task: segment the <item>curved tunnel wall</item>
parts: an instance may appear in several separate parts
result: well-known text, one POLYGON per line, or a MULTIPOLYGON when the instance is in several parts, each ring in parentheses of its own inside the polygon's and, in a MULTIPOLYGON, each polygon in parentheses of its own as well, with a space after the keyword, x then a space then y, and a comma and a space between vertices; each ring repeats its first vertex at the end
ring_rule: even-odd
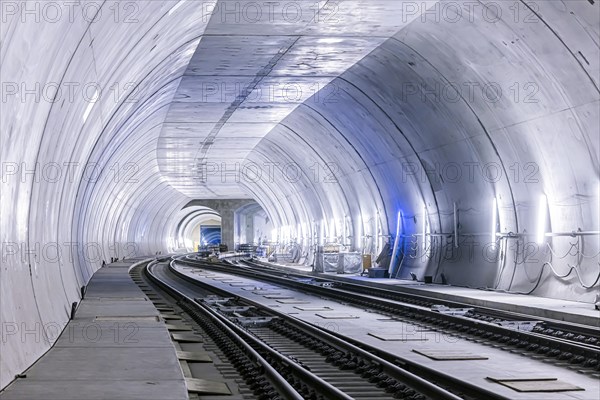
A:
POLYGON ((72 302, 80 299, 80 289, 105 259, 165 251, 168 226, 172 215, 190 200, 162 182, 155 155, 159 130, 179 80, 199 41, 208 20, 200 9, 190 4, 180 6, 178 12, 170 12, 179 1, 139 1, 117 14, 108 2, 76 6, 72 11, 64 4, 59 18, 54 14, 43 14, 42 4, 12 3, 3 7, 2 36, 2 73, 3 95, 1 117, 3 171, 1 216, 3 255, 0 283, 2 296, 0 315, 3 331, 0 347, 0 387, 3 387, 47 350, 68 320, 72 302), (27 15, 18 7, 27 7, 34 12, 27 15))
MULTIPOLYGON (((452 18, 452 8, 445 8, 446 18, 436 18, 436 12, 411 23, 333 82, 334 98, 310 98, 267 135, 248 157, 247 162, 298 164, 301 171, 275 174, 274 181, 242 181, 245 190, 264 208, 274 226, 300 227, 303 236, 331 235, 332 222, 352 247, 376 253, 396 226, 396 214, 402 210, 402 262, 398 277, 432 275, 453 284, 496 288, 554 297, 592 301, 594 292, 583 288, 574 273, 561 280, 553 275, 546 261, 563 274, 574 264, 588 286, 597 277, 598 236, 545 238, 553 247, 531 248, 540 194, 548 196, 548 232, 598 231, 599 215, 599 90, 598 5, 585 1, 537 2, 534 10, 519 2, 521 13, 517 21, 509 3, 488 3, 502 8, 493 16, 464 11, 462 18, 452 18), (490 241, 493 198, 498 201, 498 232, 525 235, 498 239, 497 249, 482 252, 490 241), (454 241, 454 205, 457 209, 459 248, 454 241), (434 235, 423 238, 423 229, 434 235)), ((0 388, 38 358, 51 344, 68 318, 71 302, 79 300, 79 291, 104 259, 166 251, 181 209, 191 200, 167 184, 156 163, 156 144, 171 100, 208 20, 191 1, 170 12, 179 1, 138 1, 137 22, 129 25, 105 16, 92 23, 81 18, 56 22, 20 22, 20 15, 2 24, 2 153, 1 232, 3 247, 0 318, 5 333, 0 344, 0 388), (24 95, 21 82, 32 88, 38 83, 96 83, 110 94, 93 103, 94 86, 74 89, 73 99, 24 95), (25 330, 37 331, 38 335, 24 335, 25 330)))
POLYGON ((259 165, 275 161, 282 167, 277 184, 247 185, 280 226, 352 216, 355 238, 374 231, 365 221, 378 214, 385 229, 382 233, 395 232, 397 211, 402 211, 403 255, 399 277, 431 275, 439 282, 443 277, 451 284, 493 288, 588 301, 594 300, 594 291, 583 286, 592 286, 598 275, 598 235, 575 237, 562 236, 546 237, 543 244, 537 244, 539 197, 546 194, 549 208, 546 232, 598 231, 599 150, 598 137, 599 126, 598 53, 598 15, 589 2, 545 2, 535 9, 524 8, 532 23, 515 22, 509 4, 493 3, 498 10, 494 16, 474 16, 474 20, 451 16, 436 22, 416 20, 331 83, 334 100, 309 99, 269 134, 247 159, 259 165), (329 182, 312 174, 315 163, 334 165, 335 179, 329 182), (302 166, 303 176, 290 178, 284 169, 289 162, 302 166), (503 235, 491 240, 494 198, 497 202, 497 231, 503 235), (455 214, 459 231, 455 237, 455 214), (574 267, 566 279, 554 276, 567 274, 574 267), (423 239, 423 231, 432 234, 423 239))

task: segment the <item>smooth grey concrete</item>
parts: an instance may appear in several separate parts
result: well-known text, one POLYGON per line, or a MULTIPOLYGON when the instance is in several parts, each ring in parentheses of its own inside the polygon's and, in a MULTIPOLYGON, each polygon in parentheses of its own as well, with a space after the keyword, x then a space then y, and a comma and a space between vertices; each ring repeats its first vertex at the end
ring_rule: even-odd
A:
POLYGON ((127 274, 131 263, 121 263, 98 270, 91 279, 86 296, 79 306, 75 318, 68 323, 53 347, 25 373, 27 377, 18 379, 0 393, 0 400, 21 399, 79 400, 83 398, 92 400, 109 399, 129 400, 150 399, 160 400, 171 399, 187 399, 188 395, 182 370, 164 321, 159 318, 159 312, 127 274))
POLYGON ((234 217, 235 225, 235 236, 236 244, 262 244, 268 241, 272 240, 272 234, 273 226, 270 222, 269 218, 266 213, 258 203, 252 203, 237 209, 234 217))

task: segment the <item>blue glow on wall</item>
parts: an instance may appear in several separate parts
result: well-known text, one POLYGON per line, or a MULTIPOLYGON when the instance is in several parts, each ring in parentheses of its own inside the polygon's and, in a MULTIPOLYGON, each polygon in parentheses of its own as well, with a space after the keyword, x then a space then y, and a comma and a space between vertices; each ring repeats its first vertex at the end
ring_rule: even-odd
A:
POLYGON ((201 245, 212 245, 221 243, 221 227, 213 227, 215 226, 206 227, 200 226, 201 245))

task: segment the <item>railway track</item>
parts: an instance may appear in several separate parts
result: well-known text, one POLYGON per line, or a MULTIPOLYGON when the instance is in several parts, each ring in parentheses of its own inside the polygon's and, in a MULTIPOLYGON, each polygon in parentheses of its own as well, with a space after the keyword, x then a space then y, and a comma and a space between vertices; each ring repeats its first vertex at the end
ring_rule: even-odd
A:
MULTIPOLYGON (((164 302, 173 304, 166 308, 171 309, 177 308, 188 314, 196 324, 194 331, 195 335, 204 343, 204 348, 218 356, 219 362, 215 365, 223 377, 230 378, 236 382, 239 392, 244 399, 279 400, 287 400, 286 395, 294 391, 278 375, 268 368, 263 371, 262 360, 250 349, 244 347, 235 335, 211 321, 207 315, 190 315, 188 311, 195 311, 188 304, 188 300, 178 296, 178 292, 171 289, 168 285, 148 276, 146 268, 141 266, 131 270, 130 274, 132 278, 142 289, 147 295, 152 295, 152 301, 160 308, 164 307, 164 302), (159 296, 161 301, 154 297, 159 296)), ((289 399, 300 399, 292 395, 289 399)), ((190 395, 190 399, 199 398, 190 395)))
POLYGON ((220 348, 234 349, 227 358, 243 377, 253 389, 257 388, 255 381, 260 381, 260 391, 255 398, 268 399, 359 399, 364 400, 387 399, 410 399, 414 400, 437 399, 505 399, 499 395, 454 379, 429 369, 421 377, 377 355, 374 349, 363 349, 350 341, 285 314, 240 299, 230 292, 179 275, 165 264, 154 263, 148 267, 145 273, 158 286, 176 300, 179 306, 210 335, 221 340, 214 340, 220 348))
MULTIPOLYGON (((572 323, 507 311, 494 309, 457 302, 442 300, 432 297, 379 288, 375 292, 377 297, 390 299, 429 308, 442 302, 450 308, 472 309, 462 317, 477 319, 482 321, 498 323, 507 322, 528 322, 535 321, 540 323, 533 328, 534 333, 546 331, 548 335, 597 347, 600 343, 600 339, 597 334, 597 327, 572 323)), ((283 271, 268 264, 247 259, 241 259, 238 263, 249 267, 258 272, 263 271, 267 268, 269 272, 283 276, 297 277, 301 279, 311 279, 317 282, 330 282, 332 279, 320 278, 298 272, 283 271)), ((349 291, 367 294, 374 294, 373 288, 357 283, 335 281, 333 286, 342 291, 349 291)))
POLYGON ((435 309, 440 303, 439 299, 380 289, 376 290, 359 284, 343 283, 307 275, 281 271, 272 268, 265 270, 265 265, 246 261, 241 265, 234 266, 224 263, 211 263, 186 257, 178 259, 178 262, 191 266, 210 269, 269 282, 282 286, 311 293, 382 313, 391 317, 420 324, 441 331, 513 352, 517 352, 527 357, 544 360, 563 367, 577 370, 585 374, 597 376, 600 369, 600 343, 597 332, 594 328, 545 319, 532 320, 531 316, 455 303, 446 303, 442 309, 435 309))
POLYGON ((356 356, 347 355, 321 341, 305 336, 283 322, 277 321, 270 326, 250 328, 251 332, 272 348, 293 359, 311 372, 317 374, 324 380, 352 398, 365 400, 378 399, 392 399, 400 393, 405 394, 404 398, 417 399, 425 399, 426 397, 373 367, 373 372, 366 374, 370 364, 360 359, 356 356), (356 376, 365 372, 365 377, 360 376, 356 376))
MULTIPOLYGON (((364 285, 347 282, 342 283, 335 281, 334 286, 339 290, 349 292, 375 295, 378 297, 402 302, 428 308, 438 305, 442 302, 451 309, 471 309, 462 317, 500 324, 510 322, 514 323, 521 322, 525 323, 533 321, 539 322, 532 330, 536 332, 572 341, 597 347, 600 343, 600 339, 597 334, 597 327, 593 327, 545 318, 518 313, 493 309, 445 300, 438 299, 421 295, 400 292, 393 290, 379 288, 373 294, 373 288, 364 285)), ((319 278, 305 274, 292 272, 288 270, 283 271, 268 264, 247 259, 241 259, 239 263, 260 272, 268 269, 270 273, 282 276, 298 277, 300 279, 310 279, 316 282, 331 282, 331 279, 319 278)))

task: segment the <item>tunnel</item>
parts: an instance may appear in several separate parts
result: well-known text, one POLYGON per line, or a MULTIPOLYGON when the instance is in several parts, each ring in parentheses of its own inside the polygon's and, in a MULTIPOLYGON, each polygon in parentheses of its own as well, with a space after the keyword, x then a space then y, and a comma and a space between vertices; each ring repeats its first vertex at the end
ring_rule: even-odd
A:
POLYGON ((0 114, 2 175, 1 208, 2 266, 0 272, 2 340, 0 344, 0 389, 5 387, 51 348, 63 327, 94 273, 111 261, 196 251, 202 240, 193 238, 205 222, 221 226, 219 236, 231 252, 246 243, 294 241, 300 248, 302 264, 315 264, 316 248, 334 240, 350 252, 376 257, 387 253, 386 275, 391 279, 418 280, 497 293, 517 294, 588 303, 598 302, 600 238, 600 7, 597 0, 514 1, 376 0, 265 2, 222 0, 129 1, 2 1, 1 52, 2 109, 0 114), (21 330, 40 337, 23 341, 21 330))

